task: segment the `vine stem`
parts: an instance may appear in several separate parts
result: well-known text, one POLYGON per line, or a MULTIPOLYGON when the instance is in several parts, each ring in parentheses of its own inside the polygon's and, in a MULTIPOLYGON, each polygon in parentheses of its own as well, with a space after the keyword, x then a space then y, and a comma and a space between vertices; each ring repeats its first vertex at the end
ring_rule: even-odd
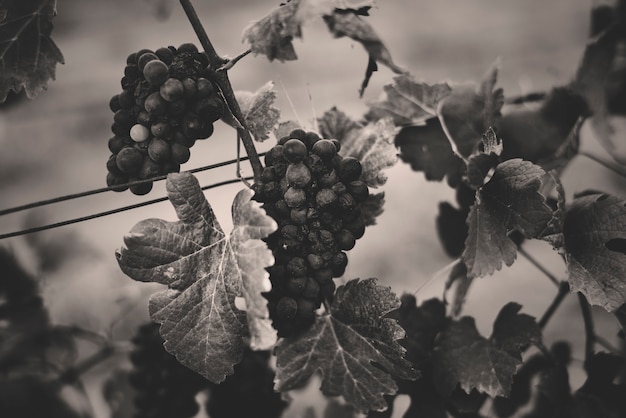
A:
MULTIPOLYGON (((214 77, 223 95, 229 109, 241 126, 236 128, 249 158, 253 171, 255 183, 259 181, 263 167, 257 152, 251 135, 249 131, 246 127, 245 120, 240 107, 237 101, 226 71, 214 71, 214 77)), ((218 69, 227 64, 229 61, 223 58, 218 55, 207 34, 190 0, 180 0, 180 3, 189 21, 208 57, 211 68, 218 69)))
POLYGON ((585 297, 582 293, 579 292, 577 293, 583 319, 585 334, 585 361, 587 361, 594 352, 594 347, 596 340, 592 315, 591 310, 589 303, 585 297))
POLYGON ((547 309, 538 322, 539 328, 544 329, 547 324, 550 320, 567 295, 569 294, 570 289, 569 285, 567 281, 561 281, 559 285, 559 289, 557 294, 547 309))

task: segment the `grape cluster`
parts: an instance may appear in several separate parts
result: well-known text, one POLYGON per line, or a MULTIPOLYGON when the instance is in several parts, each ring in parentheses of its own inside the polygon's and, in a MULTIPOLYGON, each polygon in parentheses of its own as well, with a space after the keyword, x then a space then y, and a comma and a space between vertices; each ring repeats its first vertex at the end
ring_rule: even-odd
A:
POLYGON ((129 377, 130 382, 137 392, 134 401, 137 411, 134 418, 169 418, 173 417, 184 418, 195 416, 199 410, 199 406, 195 399, 196 393, 208 387, 209 382, 199 375, 182 365, 170 354, 163 348, 163 341, 158 332, 159 325, 155 323, 149 323, 139 327, 137 334, 133 337, 134 348, 130 355, 130 359, 134 366, 129 377))
POLYGON ((335 289, 333 278, 342 276, 348 261, 346 251, 353 248, 357 239, 363 236, 366 227, 361 207, 369 195, 368 185, 361 180, 362 166, 356 158, 339 156, 340 143, 336 140, 322 139, 315 133, 297 129, 280 140, 265 156, 265 167, 261 176, 261 181, 254 184, 255 200, 262 202, 265 211, 278 222, 278 230, 267 238, 267 243, 275 258, 275 264, 269 270, 273 289, 266 295, 273 323, 280 336, 287 336, 304 329, 314 321, 314 312, 325 298, 331 299, 335 289))
POLYGON ((243 418, 255 418, 261 416, 265 418, 279 418, 288 404, 282 397, 280 393, 273 390, 274 372, 270 365, 271 352, 267 351, 254 351, 246 348, 241 362, 234 366, 234 374, 227 377, 225 381, 220 384, 211 384, 206 409, 211 418, 228 418, 232 417, 243 418))
MULTIPOLYGON (((109 139, 108 146, 112 154, 107 161, 107 186, 120 186, 113 189, 119 191, 125 190, 124 184, 130 181, 148 179, 171 172, 178 172, 181 165, 190 159, 190 149, 198 139, 207 139, 213 132, 213 123, 223 116, 224 104, 216 87, 208 77, 208 58, 192 44, 186 43, 176 48, 172 46, 160 48, 155 51, 144 49, 129 55, 121 83, 123 91, 110 99, 110 107, 114 114, 114 121, 111 128, 114 136, 109 139)), ((142 182, 130 186, 131 192, 137 195, 147 194, 152 188, 152 182, 142 182)))

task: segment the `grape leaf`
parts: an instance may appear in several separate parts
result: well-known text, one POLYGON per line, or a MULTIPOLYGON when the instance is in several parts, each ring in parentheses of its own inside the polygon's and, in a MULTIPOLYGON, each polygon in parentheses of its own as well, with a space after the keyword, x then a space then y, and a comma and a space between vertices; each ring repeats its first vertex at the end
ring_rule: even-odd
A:
POLYGON ((489 127, 486 132, 482 135, 482 146, 467 159, 467 168, 465 176, 466 184, 473 188, 478 188, 482 186, 490 171, 497 166, 500 161, 499 157, 503 150, 501 141, 497 136, 493 128, 489 127))
POLYGON ((579 92, 586 100, 592 114, 591 125, 601 143, 617 162, 626 163, 626 156, 619 154, 613 138, 614 129, 609 120, 609 113, 607 91, 605 84, 609 78, 619 42, 623 42, 623 28, 619 25, 613 25, 589 42, 585 50, 574 81, 572 85, 575 91, 579 92))
POLYGON ((577 197, 567 209, 563 229, 566 259, 569 275, 569 282, 573 291, 581 291, 592 304, 601 306, 610 311, 615 311, 626 302, 626 200, 599 192, 577 197))
POLYGON ((341 145, 340 154, 345 157, 353 157, 359 160, 363 168, 363 172, 360 179, 370 187, 376 188, 385 184, 387 180, 387 176, 382 171, 395 165, 398 159, 396 149, 393 142, 395 134, 395 127, 390 119, 382 119, 376 122, 371 122, 361 128, 350 130, 341 140, 341 145))
POLYGON ((277 367, 275 390, 284 391, 300 387, 318 370, 322 375, 321 391, 328 396, 341 395, 359 411, 387 409, 387 404, 383 395, 395 393, 398 389, 394 378, 413 379, 418 376, 408 361, 403 358, 405 350, 397 341, 404 336, 404 332, 394 319, 386 318, 382 316, 401 305, 397 298, 388 287, 377 286, 376 279, 359 280, 355 279, 337 289, 329 314, 317 317, 312 327, 299 335, 281 340, 276 345, 277 367))
POLYGON ((249 43, 252 53, 266 55, 271 62, 276 58, 280 61, 297 60, 297 55, 292 43, 293 38, 302 38, 302 25, 313 19, 332 14, 335 9, 347 8, 350 3, 343 0, 290 0, 274 9, 260 20, 251 22, 243 31, 243 41, 249 43))
POLYGON ((400 157, 404 162, 409 163, 414 171, 422 171, 428 181, 440 181, 447 175, 449 180, 460 179, 465 170, 465 165, 462 159, 455 155, 442 128, 439 120, 435 118, 427 119, 425 126, 410 126, 402 128, 395 139, 395 144, 400 150, 400 157))
POLYGON ((440 333, 435 344, 433 360, 435 383, 439 391, 444 395, 451 393, 458 383, 468 394, 473 388, 492 397, 509 395, 516 367, 521 363, 521 351, 529 344, 540 341, 541 334, 538 326, 532 317, 518 313, 521 306, 512 302, 503 307, 496 319, 491 337, 487 339, 481 336, 476 328, 474 318, 464 317, 450 323, 446 329, 440 333))
POLYGON ((366 200, 362 203, 361 208, 361 212, 366 226, 376 225, 376 218, 383 213, 383 208, 385 201, 385 196, 384 192, 380 192, 375 194, 370 194, 366 200))
POLYGON ((499 164, 490 180, 477 192, 475 204, 471 207, 468 219, 469 232, 462 257, 468 268, 468 277, 475 277, 489 275, 502 267, 502 261, 509 267, 514 262, 516 255, 516 245, 507 235, 516 229, 527 238, 538 238, 546 229, 553 216, 553 211, 546 203, 545 197, 539 193, 545 173, 541 168, 529 162, 518 159, 504 161, 499 164))
POLYGON ((421 82, 419 83, 414 80, 413 76, 407 74, 394 77, 394 83, 384 86, 385 99, 369 103, 369 109, 365 116, 366 120, 377 120, 386 117, 392 117, 396 126, 405 126, 422 125, 426 123, 426 120, 436 117, 436 112, 437 104, 444 98, 449 95, 452 90, 447 83, 442 83, 431 85, 421 82))
POLYGON ((0 102, 4 102, 10 89, 17 93, 23 88, 29 98, 33 98, 47 87, 48 80, 55 77, 57 63, 64 63, 63 55, 50 36, 53 28, 52 21, 56 13, 56 1, 52 0, 20 1, 14 0, 0 4, 0 102))
POLYGON ((332 13, 324 15, 323 17, 331 33, 337 38, 346 36, 361 43, 369 55, 368 66, 366 72, 365 78, 361 85, 359 93, 362 98, 364 91, 368 84, 372 74, 377 68, 377 63, 381 63, 391 69, 394 73, 399 74, 406 73, 406 71, 395 64, 389 51, 371 25, 361 17, 359 12, 353 9, 335 9, 332 13))
POLYGON ((262 294, 271 290, 271 283, 265 267, 273 265, 274 260, 271 252, 262 240, 277 229, 277 225, 273 219, 267 215, 258 202, 251 200, 254 193, 251 189, 244 189, 236 195, 232 208, 233 230, 230 236, 230 243, 236 255, 237 265, 240 271, 243 285, 243 295, 246 302, 246 312, 250 334, 250 347, 254 350, 267 350, 275 344, 277 336, 269 318, 267 300, 262 294))
POLYGON ((393 144, 393 139, 395 135, 395 127, 390 118, 383 119, 363 125, 351 120, 346 114, 334 107, 325 113, 318 120, 320 132, 324 138, 331 138, 339 140, 341 144, 340 154, 344 157, 352 157, 357 159, 361 162, 363 169, 361 179, 370 187, 378 187, 384 185, 387 179, 382 170, 389 168, 396 164, 397 160, 396 150, 393 144))
POLYGON ((494 125, 504 102, 502 89, 494 89, 496 83, 499 63, 497 60, 486 72, 479 84, 475 86, 460 86, 453 88, 451 92, 438 103, 437 115, 446 134, 455 146, 454 152, 459 156, 467 157, 474 152, 476 147, 481 141, 483 133, 490 127, 494 125))
POLYGON ((280 110, 273 105, 276 98, 276 92, 274 89, 274 83, 270 81, 254 93, 246 92, 236 92, 237 100, 240 105, 246 126, 252 134, 255 140, 262 142, 269 138, 269 134, 277 124, 280 116, 280 110))
POLYGON ((333 106, 330 110, 326 111, 317 121, 320 134, 323 138, 332 139, 337 139, 340 141, 347 137, 350 132, 362 128, 361 124, 353 120, 347 115, 335 106, 333 106))
POLYGON ((249 335, 255 340, 264 341, 259 324, 268 320, 267 308, 261 306, 260 295, 254 294, 260 289, 266 289, 267 274, 262 270, 273 261, 268 249, 255 241, 276 230, 276 224, 255 204, 249 202, 250 192, 245 190, 235 198, 233 208, 234 228, 229 238, 224 234, 195 177, 188 173, 173 173, 168 176, 167 185, 168 196, 175 209, 180 221, 170 222, 158 219, 148 219, 138 223, 124 239, 126 246, 116 252, 116 257, 123 272, 135 280, 155 282, 168 285, 169 289, 152 295, 149 305, 150 315, 155 322, 161 323, 160 331, 165 341, 165 348, 183 364, 214 382, 220 382, 233 372, 233 365, 240 361, 244 346, 243 338, 249 335), (234 305, 237 296, 247 297, 246 303, 254 317, 250 324, 252 328, 246 329, 246 314, 234 305))
POLYGON ((459 258, 463 251, 468 232, 466 221, 469 212, 469 208, 457 208, 448 202, 444 201, 439 203, 438 207, 439 211, 436 218, 436 228, 439 239, 446 253, 453 258, 459 258))

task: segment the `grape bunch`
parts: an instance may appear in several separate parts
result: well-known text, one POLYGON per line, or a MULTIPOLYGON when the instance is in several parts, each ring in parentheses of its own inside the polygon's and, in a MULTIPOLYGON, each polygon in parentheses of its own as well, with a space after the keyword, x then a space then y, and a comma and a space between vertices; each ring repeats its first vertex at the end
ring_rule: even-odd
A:
POLYGON ((275 373, 270 365, 271 353, 267 351, 256 351, 246 348, 241 362, 234 366, 234 374, 229 376, 221 384, 211 384, 209 395, 206 405, 206 410, 211 418, 255 418, 261 416, 265 418, 279 418, 288 405, 279 392, 273 390, 275 373))
POLYGON ((137 333, 133 338, 134 348, 130 355, 131 362, 134 366, 129 377, 130 382, 136 391, 134 402, 137 411, 134 418, 169 418, 173 417, 184 418, 195 416, 199 410, 199 406, 195 399, 196 393, 208 387, 209 382, 201 376, 181 364, 163 348, 163 341, 158 332, 159 325, 155 323, 149 323, 139 327, 137 333))
POLYGON ((315 133, 297 129, 281 140, 265 155, 265 166, 260 181, 253 186, 256 200, 262 203, 265 211, 278 222, 278 230, 265 239, 275 258, 275 265, 268 269, 273 288, 266 296, 273 323, 280 336, 288 336, 312 324, 315 316, 314 312, 325 298, 331 299, 335 289, 333 278, 342 276, 348 261, 346 252, 354 247, 356 239, 362 237, 366 226, 361 207, 370 194, 367 184, 361 180, 362 166, 357 159, 339 155, 340 143, 336 140, 322 139, 315 133))
MULTIPOLYGON (((190 157, 190 149, 198 139, 206 139, 213 134, 213 123, 221 118, 225 107, 217 88, 208 77, 209 58, 190 43, 185 43, 176 48, 172 46, 160 48, 155 51, 144 49, 129 55, 121 83, 123 91, 110 99, 110 107, 114 114, 114 121, 111 128, 114 136, 109 139, 108 146, 112 153, 107 162, 107 186, 115 186, 116 192, 125 190, 124 184, 130 181, 149 179, 167 173, 180 171, 180 165, 188 161, 190 157)), ((130 185, 130 191, 137 195, 147 194, 152 188, 152 181, 130 185)))

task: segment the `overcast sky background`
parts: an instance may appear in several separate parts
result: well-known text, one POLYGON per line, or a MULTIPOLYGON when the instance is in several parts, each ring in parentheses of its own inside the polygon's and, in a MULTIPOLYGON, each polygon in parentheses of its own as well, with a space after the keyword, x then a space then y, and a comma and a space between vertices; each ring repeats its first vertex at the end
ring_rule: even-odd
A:
MULTIPOLYGON (((104 186, 112 115, 108 107, 109 98, 118 92, 127 54, 138 50, 198 41, 177 2, 164 0, 171 13, 165 21, 156 17, 154 0, 102 1, 59 0, 53 38, 65 56, 65 65, 57 66, 57 78, 37 99, 0 110, 0 206, 7 207, 104 186)), ((458 82, 476 81, 498 56, 503 60, 498 84, 508 96, 544 90, 571 80, 587 39, 590 0, 472 0, 380 1, 369 19, 389 49, 396 63, 409 70, 418 80, 458 82)), ((137 221, 151 217, 176 220, 168 202, 30 236, 4 240, 0 245, 13 248, 32 270, 42 272, 46 301, 55 322, 84 326, 123 339, 130 338, 137 324, 147 320, 146 300, 157 286, 135 283, 120 272, 113 254, 125 235, 137 221), (34 247, 62 256, 65 262, 42 269, 33 255, 34 247)), ((418 300, 442 295, 445 278, 432 276, 451 262, 438 243, 434 221, 439 200, 453 200, 453 192, 443 184, 426 182, 423 176, 402 163, 387 171, 385 212, 350 253, 346 278, 377 277, 398 293, 418 291, 418 300)), ((285 63, 269 62, 263 57, 247 57, 229 72, 234 89, 254 91, 271 79, 275 84, 283 120, 297 120, 312 130, 311 120, 334 105, 356 119, 364 113, 367 102, 378 98, 384 85, 391 82, 394 74, 383 66, 375 73, 363 99, 358 99, 358 91, 368 58, 360 44, 346 39, 333 40, 322 21, 304 26, 304 40, 294 42, 299 61, 285 63)), ((480 331, 487 336, 496 313, 510 299, 523 304, 523 311, 539 317, 556 292, 552 284, 522 258, 511 268, 477 281, 471 291, 465 312, 476 317, 480 331)), ((268 12, 278 2, 261 0, 251 2, 198 1, 194 3, 219 54, 234 56, 246 49, 240 38, 244 26, 268 12)), ((76 217, 164 196, 164 184, 157 184, 147 197, 111 192, 0 218, 0 233, 76 217)), ((624 196, 624 182, 589 160, 576 158, 562 178, 568 194, 591 187, 624 196)), ((194 146, 191 160, 182 168, 193 168, 236 157, 235 135, 231 128, 218 125, 213 137, 194 146)), ((583 332, 574 297, 569 299, 546 330, 547 345, 560 338, 582 338, 583 332)), ((230 202, 242 185, 233 185, 205 193, 225 229, 230 229, 230 202)), ((561 278, 565 271, 559 257, 545 244, 530 242, 527 248, 561 278)), ((99 418, 106 418, 97 383, 110 364, 94 370, 88 388, 99 418)), ((203 185, 234 177, 235 166, 197 175, 203 185)), ((583 130, 583 148, 603 154, 587 126, 583 130)), ((614 327, 613 319, 599 312, 607 320, 599 326, 614 327)), ((270 148, 270 141, 259 145, 259 151, 270 148)))

